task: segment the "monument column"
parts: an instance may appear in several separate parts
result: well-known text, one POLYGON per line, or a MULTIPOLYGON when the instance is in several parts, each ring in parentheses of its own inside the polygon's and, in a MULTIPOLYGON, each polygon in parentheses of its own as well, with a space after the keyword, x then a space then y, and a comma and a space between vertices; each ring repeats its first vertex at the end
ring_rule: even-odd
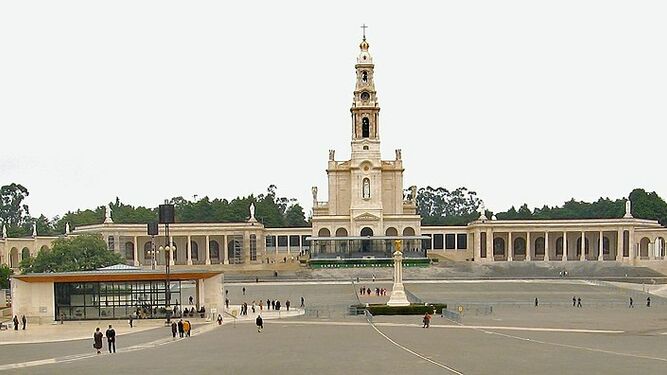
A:
POLYGON ((138 240, 137 236, 134 236, 134 240, 133 259, 133 265, 135 266, 139 266, 138 251, 138 240))
POLYGON ((562 251, 562 261, 567 261, 567 232, 565 231, 563 232, 562 251))
POLYGON ((512 236, 512 232, 508 232, 508 236, 507 253, 507 261, 512 261, 513 259, 513 251, 512 236))
POLYGON ((189 234, 187 237, 186 253, 187 252, 186 256, 187 260, 187 265, 191 265, 193 264, 192 259, 192 246, 191 237, 189 234))
POLYGON ((530 231, 527 231, 526 234, 526 255, 525 260, 527 261, 531 261, 531 240, 530 231))
POLYGON ((580 261, 584 261, 586 260, 586 256, 585 252, 586 248, 585 237, 585 233, 583 230, 581 233, 581 248, 580 261))
POLYGON ((599 243, 598 241, 599 248, 598 261, 603 261, 604 259, 604 242, 603 231, 599 231, 599 243))
POLYGON ((205 240, 206 244, 205 242, 206 255, 205 262, 206 265, 210 265, 211 264, 210 249, 210 239, 209 235, 206 235, 205 240))
POLYGON ((545 231, 545 250, 544 248, 545 253, 544 257, 544 261, 549 261, 549 232, 547 231, 545 231))

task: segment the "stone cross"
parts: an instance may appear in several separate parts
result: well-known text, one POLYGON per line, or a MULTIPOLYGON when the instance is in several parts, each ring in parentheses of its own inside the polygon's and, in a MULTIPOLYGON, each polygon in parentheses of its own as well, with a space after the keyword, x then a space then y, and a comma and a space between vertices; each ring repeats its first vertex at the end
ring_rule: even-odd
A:
POLYGON ((368 27, 364 24, 363 23, 361 27, 362 29, 363 40, 365 40, 366 39, 365 32, 368 27))

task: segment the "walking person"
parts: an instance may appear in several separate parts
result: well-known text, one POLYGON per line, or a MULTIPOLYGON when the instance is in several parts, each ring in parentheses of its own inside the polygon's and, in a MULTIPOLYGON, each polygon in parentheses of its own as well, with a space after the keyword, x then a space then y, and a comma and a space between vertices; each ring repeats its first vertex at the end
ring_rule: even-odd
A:
POLYGON ((246 289, 244 286, 242 289, 242 294, 245 295, 246 295, 246 289))
POLYGON ((300 307, 302 308, 305 307, 305 300, 303 296, 301 296, 301 303, 300 307))
POLYGON ((187 337, 190 337, 191 335, 192 324, 191 324, 189 320, 186 320, 184 323, 184 330, 187 337))
POLYGON ((26 330, 26 326, 27 320, 25 315, 22 315, 21 321, 22 325, 22 330, 26 330))
POLYGON ((229 309, 229 300, 227 297, 225 300, 225 308, 228 309, 229 309))
POLYGON ((631 296, 629 299, 629 308, 633 308, 634 307, 633 303, 633 299, 631 296))
POLYGON ((184 324, 182 318, 178 323, 177 325, 179 334, 179 337, 184 337, 184 324))
POLYGON ((651 307, 651 298, 649 297, 647 297, 646 303, 646 307, 651 307))
POLYGON ((576 307, 576 301, 577 303, 576 297, 576 296, 572 298, 573 305, 571 306, 576 307))
POLYGON ((19 321, 17 315, 15 315, 12 321, 13 321, 14 330, 18 330, 19 328, 19 321))
POLYGON ((256 319, 256 325, 259 333, 260 332, 261 332, 263 328, 263 320, 261 316, 262 315, 258 315, 256 319))
POLYGON ((178 328, 177 327, 177 323, 174 321, 172 321, 171 326, 172 338, 175 338, 177 333, 178 328))
POLYGON ((429 328, 430 326, 431 315, 428 312, 424 315, 423 320, 423 328, 429 328))
POLYGON ((538 303, 538 298, 536 297, 534 301, 534 306, 537 307, 538 307, 539 301, 538 303))
POLYGON ((219 325, 222 325, 223 321, 222 315, 220 314, 218 314, 217 321, 219 325))
POLYGON ((116 335, 115 331, 112 327, 112 325, 109 325, 107 331, 106 330, 106 335, 108 343, 108 349, 110 353, 115 353, 116 351, 115 339, 116 335))
POLYGON ((577 307, 581 308, 582 306, 581 302, 581 298, 579 297, 577 300, 577 307))
POLYGON ((288 310, 289 312, 291 302, 288 300, 286 300, 285 304, 287 312, 288 310))
POLYGON ((276 305, 275 310, 278 310, 279 312, 281 305, 280 301, 276 301, 276 305))
POLYGON ((129 319, 129 324, 130 328, 133 328, 133 316, 134 315, 130 314, 129 319))
POLYGON ((101 332, 99 327, 97 327, 95 332, 93 336, 94 340, 93 347, 97 350, 97 354, 101 354, 101 349, 103 345, 102 341, 103 337, 103 333, 101 332))
POLYGON ((270 310, 271 308, 271 302, 268 298, 266 302, 267 306, 267 310, 270 310))

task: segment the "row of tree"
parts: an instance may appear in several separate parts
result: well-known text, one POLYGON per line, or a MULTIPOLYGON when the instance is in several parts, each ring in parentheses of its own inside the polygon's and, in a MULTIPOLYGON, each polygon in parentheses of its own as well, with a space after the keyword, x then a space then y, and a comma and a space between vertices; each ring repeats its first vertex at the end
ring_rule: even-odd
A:
MULTIPOLYGON (((182 197, 175 197, 169 201, 175 205, 176 221, 184 223, 205 222, 239 222, 249 219, 249 205, 254 202, 256 209, 255 217, 267 227, 295 227, 308 225, 304 211, 294 198, 278 197, 275 185, 270 185, 266 193, 235 198, 230 201, 226 199, 211 199, 205 197, 196 201, 188 200, 182 197)), ((105 206, 100 206, 96 208, 66 212, 63 216, 50 219, 43 215, 35 218, 30 215, 28 206, 23 202, 30 193, 24 186, 14 183, 0 187, 0 224, 5 224, 9 237, 23 237, 31 234, 33 222, 39 235, 56 235, 64 233, 67 222, 73 228, 79 226, 103 223, 105 216, 105 206)), ((143 224, 157 220, 157 209, 124 204, 117 197, 115 202, 110 202, 114 223, 135 224, 143 224)))

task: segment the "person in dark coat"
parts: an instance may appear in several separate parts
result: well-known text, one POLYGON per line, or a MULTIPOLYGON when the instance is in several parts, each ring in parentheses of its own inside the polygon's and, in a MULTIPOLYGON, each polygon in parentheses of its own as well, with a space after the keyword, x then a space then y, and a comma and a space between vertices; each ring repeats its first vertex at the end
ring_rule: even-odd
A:
POLYGON ((261 316, 262 315, 258 315, 256 319, 256 323, 258 331, 260 333, 263 328, 263 320, 261 316))
POLYGON ((217 321, 219 325, 222 325, 223 319, 221 314, 218 314, 217 321))
POLYGON ((571 306, 576 307, 576 297, 573 297, 572 299, 573 305, 571 306))
POLYGON ((631 296, 629 299, 629 307, 632 308, 634 307, 633 303, 633 299, 631 296))
POLYGON ((184 328, 183 321, 184 320, 180 319, 177 325, 179 334, 179 337, 184 337, 184 328))
POLYGON ((177 328, 178 330, 177 323, 174 321, 172 321, 171 326, 172 337, 175 338, 177 333, 177 328))
POLYGON ((271 301, 271 306, 274 311, 276 308, 276 301, 274 300, 271 301))
POLYGON ((22 323, 22 330, 25 330, 26 328, 26 326, 27 320, 25 315, 22 315, 21 321, 22 323))
POLYGON ((279 310, 278 311, 280 310, 280 305, 281 307, 280 301, 276 301, 275 310, 279 310))
POLYGON ((18 330, 19 328, 19 321, 17 316, 15 315, 13 319, 14 330, 18 330))
POLYGON ((305 305, 305 300, 303 296, 301 298, 301 303, 300 307, 302 307, 302 309, 305 305))
POLYGON ((646 303, 646 307, 651 307, 651 298, 649 297, 647 297, 646 303))
POLYGON ((581 302, 581 298, 579 297, 577 300, 577 307, 581 308, 582 306, 581 302))
POLYGON ((286 300, 285 304, 287 312, 288 310, 289 312, 290 307, 290 303, 291 304, 289 300, 286 300))
POLYGON ((97 354, 101 354, 101 349, 103 345, 102 342, 103 337, 103 333, 101 332, 99 327, 98 327, 93 335, 94 341, 93 347, 97 350, 97 354))
POLYGON ((116 334, 114 328, 113 330, 112 325, 109 325, 107 330, 106 331, 106 335, 108 343, 108 349, 110 353, 114 353, 116 352, 115 339, 116 334))
POLYGON ((268 298, 266 302, 267 308, 267 310, 270 310, 271 308, 271 302, 268 298))

